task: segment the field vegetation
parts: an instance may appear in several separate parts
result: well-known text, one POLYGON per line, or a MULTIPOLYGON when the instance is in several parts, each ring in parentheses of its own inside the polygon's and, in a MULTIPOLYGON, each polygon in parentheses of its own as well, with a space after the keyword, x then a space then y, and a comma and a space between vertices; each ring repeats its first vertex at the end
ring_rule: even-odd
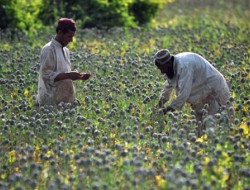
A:
POLYGON ((70 44, 72 69, 92 73, 93 77, 86 81, 75 81, 77 101, 71 105, 66 103, 60 104, 57 108, 50 106, 43 107, 39 110, 33 105, 37 90, 40 50, 55 34, 54 27, 39 30, 36 36, 32 39, 22 32, 10 30, 1 31, 0 36, 1 43, 0 54, 0 189, 73 189, 139 189, 204 189, 245 190, 250 189, 250 90, 250 63, 249 22, 250 14, 248 1, 193 1, 184 2, 178 1, 169 4, 158 13, 157 18, 151 27, 137 27, 133 28, 113 27, 104 30, 95 28, 78 30, 74 42, 70 44), (235 119, 229 122, 225 120, 223 112, 217 114, 213 123, 209 123, 204 135, 199 138, 193 112, 187 104, 179 111, 165 115, 153 114, 163 84, 164 78, 154 66, 153 58, 154 52, 162 48, 168 48, 173 54, 184 51, 193 51, 202 55, 214 64, 227 80, 232 94, 231 100, 235 113, 235 119))

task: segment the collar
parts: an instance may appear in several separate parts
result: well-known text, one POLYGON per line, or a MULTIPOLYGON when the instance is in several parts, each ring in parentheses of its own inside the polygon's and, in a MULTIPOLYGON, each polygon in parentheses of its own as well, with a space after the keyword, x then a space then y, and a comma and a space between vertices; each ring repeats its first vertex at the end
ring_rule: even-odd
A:
POLYGON ((177 74, 177 68, 178 66, 175 56, 173 56, 174 58, 173 64, 174 76, 177 74))
POLYGON ((56 40, 54 39, 56 38, 52 38, 51 42, 52 40, 52 44, 54 44, 54 45, 59 47, 62 48, 63 48, 61 44, 56 40))

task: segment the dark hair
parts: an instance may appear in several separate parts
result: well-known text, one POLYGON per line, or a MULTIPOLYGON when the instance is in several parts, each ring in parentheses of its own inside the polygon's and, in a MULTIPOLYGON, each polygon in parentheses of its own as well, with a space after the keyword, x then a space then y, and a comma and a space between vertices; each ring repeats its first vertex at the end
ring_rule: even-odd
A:
POLYGON ((70 29, 70 31, 74 31, 75 33, 76 29, 76 23, 73 19, 65 18, 61 18, 60 20, 59 18, 58 24, 56 28, 56 32, 58 32, 60 29, 63 33, 67 33, 70 29))

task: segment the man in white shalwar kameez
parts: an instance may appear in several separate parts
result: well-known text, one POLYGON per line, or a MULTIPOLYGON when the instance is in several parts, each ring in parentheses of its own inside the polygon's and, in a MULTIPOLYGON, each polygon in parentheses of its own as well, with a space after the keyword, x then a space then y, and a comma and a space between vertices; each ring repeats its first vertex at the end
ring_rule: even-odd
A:
POLYGON ((75 89, 73 84, 73 80, 78 80, 80 79, 85 80, 89 78, 91 74, 85 73, 80 73, 75 71, 71 71, 70 53, 68 48, 66 46, 72 41, 76 31, 76 25, 74 20, 66 18, 61 18, 58 22, 56 30, 56 36, 48 43, 43 47, 41 53, 39 77, 38 86, 37 104, 40 106, 47 105, 55 105, 61 102, 72 103, 75 99, 75 89))
POLYGON ((218 111, 221 106, 229 107, 229 103, 230 93, 229 88, 225 79, 222 74, 203 57, 195 53, 189 52, 185 52, 174 55, 170 54, 167 49, 162 49, 155 54, 155 64, 159 70, 160 69, 161 73, 166 75, 167 79, 165 83, 159 99, 159 107, 162 108, 165 113, 169 111, 180 110, 186 102, 190 104, 193 109, 195 110, 197 122, 202 121, 202 110, 204 109, 204 105, 207 104, 208 106, 207 110, 209 115, 213 115, 218 112, 218 111), (174 88, 176 92, 176 98, 164 109, 164 105, 169 99, 174 88))

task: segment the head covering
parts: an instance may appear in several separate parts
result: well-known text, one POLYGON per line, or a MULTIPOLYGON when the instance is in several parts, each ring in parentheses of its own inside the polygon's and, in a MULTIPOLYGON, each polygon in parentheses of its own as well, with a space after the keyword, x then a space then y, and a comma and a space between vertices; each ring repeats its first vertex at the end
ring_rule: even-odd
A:
POLYGON ((60 18, 58 22, 57 28, 57 32, 59 30, 66 31, 70 30, 72 31, 76 31, 76 23, 73 19, 67 18, 60 18))
POLYGON ((155 62, 157 62, 162 65, 163 64, 167 63, 171 58, 171 55, 168 49, 162 49, 158 51, 157 51, 155 55, 154 54, 155 62))

